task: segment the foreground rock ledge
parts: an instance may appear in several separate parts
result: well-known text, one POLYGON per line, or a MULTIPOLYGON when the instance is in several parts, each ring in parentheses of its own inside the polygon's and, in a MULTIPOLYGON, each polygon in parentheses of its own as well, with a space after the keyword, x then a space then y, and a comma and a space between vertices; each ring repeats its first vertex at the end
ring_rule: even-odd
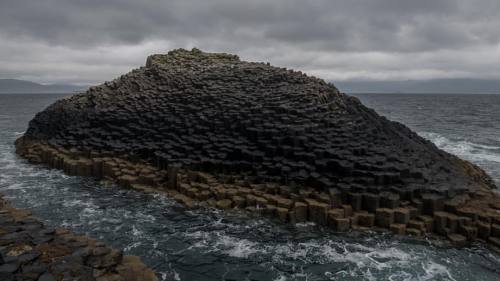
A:
POLYGON ((137 256, 124 256, 122 252, 108 247, 102 243, 83 236, 75 235, 64 229, 54 229, 47 227, 31 216, 29 211, 12 208, 0 193, 0 280, 4 281, 15 280, 27 280, 53 281, 57 280, 106 281, 158 281, 153 271, 145 266, 137 256))
POLYGON ((204 53, 196 49, 189 51, 180 49, 161 55, 150 55, 145 66, 88 91, 59 101, 38 114, 31 122, 25 135, 16 141, 17 153, 34 163, 42 163, 70 174, 114 180, 124 187, 167 193, 188 206, 205 205, 226 209, 237 208, 273 216, 290 223, 312 221, 339 231, 379 229, 399 234, 444 236, 459 244, 479 239, 500 245, 500 201, 491 178, 480 168, 443 151, 399 123, 389 121, 361 104, 357 99, 340 93, 333 85, 301 73, 264 64, 240 61, 236 55, 204 53))

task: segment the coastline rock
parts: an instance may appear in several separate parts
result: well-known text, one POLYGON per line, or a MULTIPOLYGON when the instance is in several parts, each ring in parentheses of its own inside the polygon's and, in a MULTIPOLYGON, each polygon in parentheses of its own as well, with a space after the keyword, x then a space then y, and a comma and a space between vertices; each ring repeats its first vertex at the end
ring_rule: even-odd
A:
POLYGON ((102 280, 158 281, 153 271, 147 267, 136 257, 126 256, 120 251, 109 248, 102 243, 83 236, 73 234, 66 230, 60 229, 55 230, 47 227, 30 216, 30 212, 10 207, 7 201, 0 195, 0 280, 102 280))
POLYGON ((85 92, 58 101, 36 115, 25 134, 15 142, 17 153, 34 163, 42 163, 72 175, 89 176, 114 180, 122 186, 149 192, 163 192, 190 207, 205 205, 228 209, 236 208, 274 216, 281 221, 294 223, 309 220, 344 232, 349 227, 362 230, 377 227, 399 234, 424 235, 434 232, 456 239, 460 234, 468 240, 481 239, 495 241, 487 232, 500 222, 496 209, 500 204, 499 197, 492 191, 495 186, 490 177, 479 167, 441 150, 400 123, 390 121, 360 103, 358 99, 342 93, 332 84, 296 71, 271 66, 267 64, 241 61, 236 55, 177 49, 166 54, 149 56, 146 65, 114 80, 92 88, 85 92))

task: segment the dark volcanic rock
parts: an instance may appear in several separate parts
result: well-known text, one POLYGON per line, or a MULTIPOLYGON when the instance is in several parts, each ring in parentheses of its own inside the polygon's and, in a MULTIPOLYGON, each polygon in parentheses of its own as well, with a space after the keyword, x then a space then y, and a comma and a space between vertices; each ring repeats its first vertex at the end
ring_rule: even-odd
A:
MULTIPOLYGON (((431 192, 449 196, 482 187, 493 187, 492 181, 482 170, 439 149, 401 124, 390 121, 360 103, 358 99, 341 93, 334 85, 302 73, 265 64, 240 61, 236 55, 205 53, 195 49, 188 51, 180 49, 172 51, 165 55, 154 55, 149 57, 145 66, 88 91, 56 102, 32 119, 23 140, 45 142, 54 146, 106 155, 127 155, 128 159, 143 160, 160 168, 175 164, 186 168, 220 174, 234 174, 256 181, 278 181, 293 187, 310 186, 324 190, 334 187, 344 191, 391 191, 399 194, 431 192)), ((382 199, 381 204, 390 204, 392 198, 382 199)))

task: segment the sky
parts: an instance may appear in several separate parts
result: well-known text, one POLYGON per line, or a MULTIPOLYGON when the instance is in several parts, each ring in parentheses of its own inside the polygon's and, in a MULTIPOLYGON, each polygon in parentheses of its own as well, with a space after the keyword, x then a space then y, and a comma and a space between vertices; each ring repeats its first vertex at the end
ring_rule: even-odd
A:
POLYGON ((43 83, 97 84, 114 78, 144 64, 147 56, 154 53, 164 53, 171 49, 196 47, 206 51, 236 53, 244 60, 269 62, 273 65, 297 69, 330 81, 363 80, 411 80, 445 78, 471 78, 496 79, 500 77, 500 0, 263 0, 9 0, 0 0, 0 78, 17 78, 43 83))

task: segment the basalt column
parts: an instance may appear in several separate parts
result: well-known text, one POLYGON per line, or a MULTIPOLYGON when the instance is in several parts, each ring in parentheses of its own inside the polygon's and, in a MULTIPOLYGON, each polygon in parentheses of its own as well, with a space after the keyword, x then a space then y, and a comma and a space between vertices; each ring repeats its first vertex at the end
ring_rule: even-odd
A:
POLYGON ((438 233, 475 239, 477 233, 489 233, 485 238, 500 237, 495 212, 497 198, 491 191, 494 185, 490 177, 478 167, 441 150, 400 123, 390 121, 360 103, 358 99, 342 93, 332 84, 296 71, 271 66, 267 64, 241 61, 236 55, 178 49, 163 55, 153 55, 148 58, 145 66, 82 93, 58 101, 36 115, 25 134, 17 142, 18 153, 34 162, 65 170, 69 174, 112 178, 125 186, 178 191, 180 200, 190 203, 190 198, 226 209, 256 207, 285 221, 295 222, 310 220, 340 229, 380 227, 398 233, 438 233))

